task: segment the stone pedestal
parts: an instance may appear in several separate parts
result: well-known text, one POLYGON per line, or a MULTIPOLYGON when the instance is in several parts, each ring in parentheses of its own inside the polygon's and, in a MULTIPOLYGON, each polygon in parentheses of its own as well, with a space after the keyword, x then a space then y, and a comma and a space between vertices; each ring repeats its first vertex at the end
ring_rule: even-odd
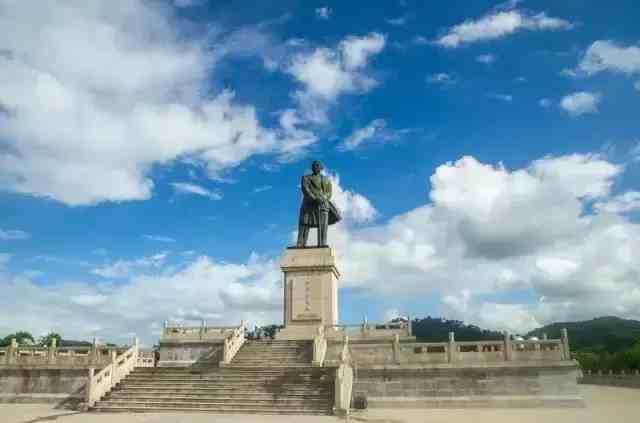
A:
POLYGON ((336 325, 338 320, 337 282, 340 276, 331 247, 309 248, 288 248, 282 257, 281 266, 284 276, 284 324, 285 328, 278 333, 277 339, 290 340, 312 340, 317 333, 317 328, 321 325, 336 325))

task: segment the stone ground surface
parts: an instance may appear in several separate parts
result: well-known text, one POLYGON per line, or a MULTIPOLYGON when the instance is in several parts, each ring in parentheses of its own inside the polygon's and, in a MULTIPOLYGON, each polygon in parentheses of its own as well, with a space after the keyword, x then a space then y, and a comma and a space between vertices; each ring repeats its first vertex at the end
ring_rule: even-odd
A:
MULTIPOLYGON (((439 410, 415 410, 379 409, 353 414, 350 420, 354 423, 458 423, 527 423, 531 422, 586 423, 631 423, 640 421, 640 390, 636 389, 580 385, 587 405, 584 409, 477 409, 439 410)), ((168 413, 146 414, 77 413, 66 410, 55 410, 46 405, 24 405, 0 404, 0 422, 5 423, 134 423, 267 423, 325 423, 345 421, 345 418, 314 416, 277 416, 193 414, 172 414, 168 413)))

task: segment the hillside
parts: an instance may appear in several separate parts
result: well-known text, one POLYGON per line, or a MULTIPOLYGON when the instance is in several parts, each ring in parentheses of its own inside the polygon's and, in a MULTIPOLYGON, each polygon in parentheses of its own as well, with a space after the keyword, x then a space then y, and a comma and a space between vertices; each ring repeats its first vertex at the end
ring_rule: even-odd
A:
POLYGON ((503 335, 499 332, 482 329, 473 325, 468 325, 456 320, 448 320, 440 318, 425 317, 427 318, 417 319, 413 320, 412 325, 413 333, 419 342, 444 342, 448 341, 449 332, 454 332, 457 341, 503 340, 503 335))
POLYGON ((610 353, 614 353, 629 348, 640 341, 640 321, 623 319, 611 316, 608 316, 586 321, 574 322, 562 322, 554 323, 532 331, 527 336, 541 336, 544 332, 551 338, 559 338, 561 328, 567 328, 569 335, 570 346, 573 351, 606 351, 610 353))

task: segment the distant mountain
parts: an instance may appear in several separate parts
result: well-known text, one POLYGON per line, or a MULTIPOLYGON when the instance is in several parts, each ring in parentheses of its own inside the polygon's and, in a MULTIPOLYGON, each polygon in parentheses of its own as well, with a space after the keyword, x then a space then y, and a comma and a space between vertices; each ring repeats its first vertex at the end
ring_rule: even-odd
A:
POLYGON ((532 331, 526 336, 536 336, 541 337, 543 333, 547 334, 549 338, 559 338, 561 329, 566 327, 568 331, 569 340, 572 351, 588 351, 599 352, 606 351, 610 353, 614 353, 629 348, 640 341, 640 321, 623 319, 612 316, 608 316, 586 321, 574 322, 562 322, 554 323, 532 331))

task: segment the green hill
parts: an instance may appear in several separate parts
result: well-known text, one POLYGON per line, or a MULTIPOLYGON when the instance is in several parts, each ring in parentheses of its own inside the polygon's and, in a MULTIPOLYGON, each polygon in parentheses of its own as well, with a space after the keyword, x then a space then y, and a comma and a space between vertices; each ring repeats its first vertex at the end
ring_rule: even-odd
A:
POLYGON ((420 319, 416 319, 412 321, 412 325, 413 335, 416 336, 418 342, 448 342, 449 332, 454 332, 456 341, 470 341, 499 340, 503 339, 503 335, 499 332, 482 329, 476 326, 465 324, 461 321, 438 318, 427 317, 420 319))
POLYGON ((545 333, 551 338, 559 338, 561 329, 567 327, 570 345, 572 351, 586 351, 615 353, 629 348, 640 341, 640 321, 623 319, 611 316, 608 316, 586 321, 574 322, 562 322, 554 323, 532 331, 527 336, 541 336, 545 333))

